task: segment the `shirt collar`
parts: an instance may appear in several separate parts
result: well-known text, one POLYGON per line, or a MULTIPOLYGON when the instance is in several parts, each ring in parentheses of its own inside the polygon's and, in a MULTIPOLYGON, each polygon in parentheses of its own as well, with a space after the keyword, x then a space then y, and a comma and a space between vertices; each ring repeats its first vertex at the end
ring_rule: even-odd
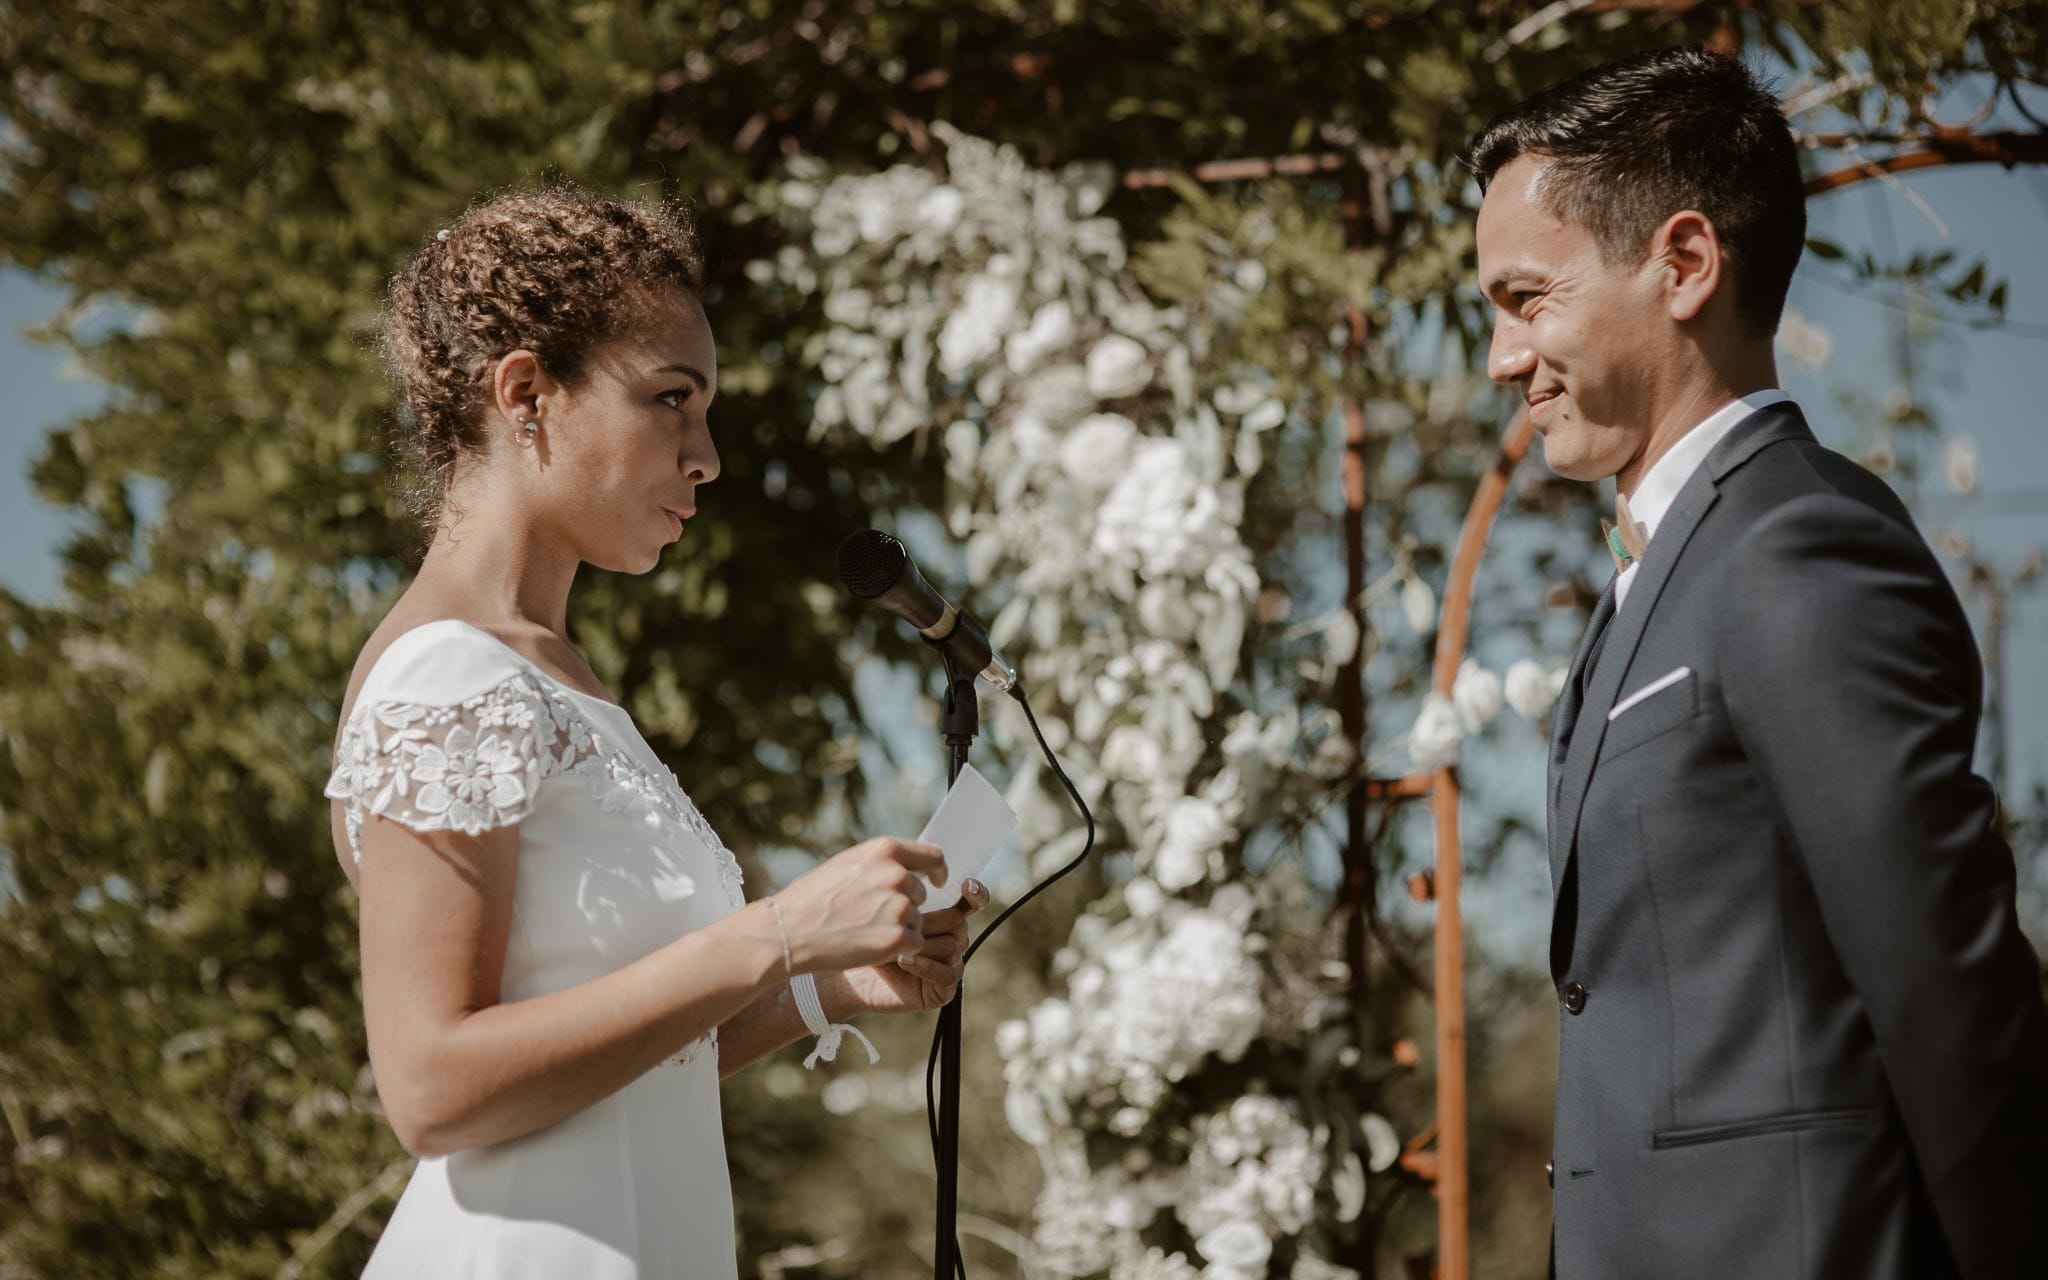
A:
POLYGON ((1691 475, 1721 440, 1756 411, 1791 399, 1784 391, 1772 387, 1732 400, 1684 435, 1652 465, 1628 502, 1631 517, 1642 527, 1645 544, 1654 536, 1655 530, 1691 475))

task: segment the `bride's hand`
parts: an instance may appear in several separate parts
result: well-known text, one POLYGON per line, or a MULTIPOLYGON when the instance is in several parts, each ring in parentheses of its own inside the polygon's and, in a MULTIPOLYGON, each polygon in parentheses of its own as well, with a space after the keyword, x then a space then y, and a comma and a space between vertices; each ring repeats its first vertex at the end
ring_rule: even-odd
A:
POLYGON ((968 944, 967 921, 989 903, 989 892, 979 881, 970 879, 962 885, 962 900, 951 907, 922 916, 923 944, 915 954, 893 961, 846 970, 844 979, 859 1012, 924 1012, 942 1007, 952 999, 961 977, 962 958, 968 944))

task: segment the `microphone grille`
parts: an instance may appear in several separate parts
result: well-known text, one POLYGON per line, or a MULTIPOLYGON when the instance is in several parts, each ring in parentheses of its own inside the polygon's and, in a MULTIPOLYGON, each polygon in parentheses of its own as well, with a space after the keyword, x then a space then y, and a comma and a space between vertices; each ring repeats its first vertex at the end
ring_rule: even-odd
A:
POLYGON ((890 535, 871 529, 852 534, 842 542, 837 555, 838 570, 845 585, 852 595, 861 599, 871 599, 893 588, 901 578, 910 558, 901 541, 890 535))

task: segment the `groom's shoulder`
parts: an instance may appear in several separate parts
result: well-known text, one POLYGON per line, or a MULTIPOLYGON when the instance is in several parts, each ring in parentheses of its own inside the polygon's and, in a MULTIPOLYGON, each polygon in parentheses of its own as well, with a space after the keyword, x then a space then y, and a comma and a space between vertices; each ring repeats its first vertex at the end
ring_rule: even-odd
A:
POLYGON ((1803 422, 1789 414, 1775 422, 1760 422, 1753 429, 1769 441, 1721 478, 1722 496, 1766 508, 1808 497, 1823 498, 1832 496, 1910 525, 1912 520, 1907 508, 1885 481, 1861 463, 1819 442, 1803 422))
POLYGON ((1920 541, 1917 527, 1906 505, 1883 479, 1859 462, 1821 443, 1799 422, 1758 423, 1758 428, 1769 440, 1720 478, 1720 498, 1744 517, 1742 524, 1753 526, 1786 506, 1851 525, 1882 525, 1920 541))
POLYGON ((1830 561, 1884 562, 1938 577, 1945 577, 1906 505, 1883 479, 1859 462, 1818 442, 1809 432, 1800 431, 1772 441, 1721 480, 1720 496, 1728 506, 1735 538, 1731 553, 1742 560, 1792 562, 1808 570, 1823 570, 1830 561))

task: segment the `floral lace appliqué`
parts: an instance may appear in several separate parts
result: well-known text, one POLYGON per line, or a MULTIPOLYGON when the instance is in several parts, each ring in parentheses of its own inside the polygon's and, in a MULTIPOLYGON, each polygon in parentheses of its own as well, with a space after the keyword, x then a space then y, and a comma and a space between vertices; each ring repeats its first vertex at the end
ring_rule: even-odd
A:
POLYGON ((365 813, 376 813, 418 830, 458 830, 471 835, 522 820, 530 811, 543 782, 559 773, 572 776, 609 813, 640 807, 654 824, 671 823, 699 839, 714 855, 727 901, 735 910, 744 905, 744 881, 739 863, 666 767, 657 776, 626 751, 612 745, 562 691, 531 675, 521 673, 451 706, 381 701, 356 714, 342 733, 325 795, 342 800, 351 853, 360 860, 360 836, 365 813))

